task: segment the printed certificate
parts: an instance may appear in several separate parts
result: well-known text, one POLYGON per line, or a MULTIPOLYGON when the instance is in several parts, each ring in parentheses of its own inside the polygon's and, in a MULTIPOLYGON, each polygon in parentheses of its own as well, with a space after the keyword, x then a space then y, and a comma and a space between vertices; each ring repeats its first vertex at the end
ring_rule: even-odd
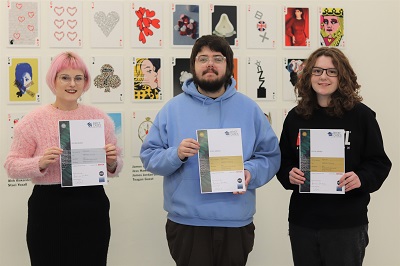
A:
POLYGON ((62 187, 86 186, 99 185, 103 185, 107 184, 107 174, 105 144, 104 120, 100 119, 98 120, 73 120, 59 121, 59 130, 60 148, 64 149, 60 159, 61 169, 61 183, 62 187))
POLYGON ((200 183, 201 193, 232 192, 240 192, 246 190, 245 184, 243 158, 241 128, 226 128, 224 129, 205 129, 196 131, 197 139, 200 144, 200 148, 198 156, 199 162, 200 183))
POLYGON ((306 180, 304 184, 299 186, 299 193, 315 193, 338 194, 345 194, 345 187, 339 188, 337 183, 344 173, 345 169, 344 129, 299 129, 299 150, 300 170, 304 172, 306 180))

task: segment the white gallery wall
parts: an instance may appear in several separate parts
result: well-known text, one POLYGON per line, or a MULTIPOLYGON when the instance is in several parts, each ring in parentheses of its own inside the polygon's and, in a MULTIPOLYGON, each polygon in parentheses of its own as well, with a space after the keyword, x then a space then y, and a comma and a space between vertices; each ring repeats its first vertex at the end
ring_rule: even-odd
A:
MULTIPOLYGON (((52 25, 56 23, 51 14, 52 6, 58 2, 75 2, 71 1, 30 1, 39 3, 38 22, 38 42, 28 46, 10 44, 9 31, 9 18, 10 6, 24 2, 0 0, 0 88, 2 92, 0 100, 0 158, 3 165, 11 140, 13 120, 19 114, 23 114, 41 105, 50 103, 55 99, 45 84, 45 77, 52 56, 66 50, 72 50, 80 54, 90 66, 95 65, 96 59, 107 56, 120 67, 121 79, 120 95, 116 98, 102 101, 90 91, 99 89, 92 87, 82 98, 82 103, 94 105, 109 113, 122 114, 120 140, 124 150, 124 168, 118 177, 109 180, 106 190, 111 202, 111 216, 112 232, 109 251, 109 266, 116 266, 170 266, 175 265, 169 254, 164 231, 166 215, 163 209, 162 177, 152 175, 144 171, 137 156, 141 141, 138 137, 138 125, 146 114, 156 113, 174 94, 173 58, 189 58, 191 50, 191 45, 173 45, 173 27, 175 20, 172 10, 175 4, 191 4, 200 6, 200 35, 212 33, 210 7, 219 6, 237 6, 237 30, 238 42, 232 45, 237 63, 238 90, 243 93, 250 94, 246 87, 249 82, 245 64, 249 58, 266 57, 273 58, 270 72, 274 74, 276 84, 273 99, 257 101, 261 108, 271 115, 273 128, 279 137, 285 113, 296 104, 285 97, 283 88, 285 80, 284 58, 305 58, 319 46, 318 31, 318 11, 320 7, 338 7, 344 9, 346 46, 342 49, 350 60, 358 76, 364 102, 375 111, 382 131, 386 151, 393 164, 392 171, 380 190, 372 194, 369 207, 370 239, 364 265, 369 266, 400 266, 400 194, 399 169, 400 153, 399 132, 400 110, 399 104, 400 50, 400 4, 399 0, 295 1, 217 1, 143 1, 160 8, 162 19, 162 32, 155 32, 163 40, 154 47, 134 47, 132 39, 133 10, 140 1, 111 1, 119 8, 120 39, 113 43, 92 33, 98 29, 92 24, 93 8, 102 5, 104 1, 82 1, 83 26, 80 43, 74 43, 75 47, 57 47, 51 37, 52 25), (136 57, 161 57, 162 81, 162 100, 156 101, 133 100, 133 62, 136 57), (33 102, 21 102, 9 98, 10 83, 9 78, 10 58, 39 58, 37 83, 40 99, 33 102), (273 48, 252 48, 247 36, 246 18, 249 7, 268 4, 276 13, 276 42, 273 48), (310 47, 296 49, 284 47, 283 7, 309 7, 310 31, 310 47)), ((275 177, 265 186, 257 190, 256 237, 254 249, 248 260, 248 266, 287 266, 292 265, 287 219, 290 192, 284 190, 275 177)), ((28 180, 9 181, 5 170, 0 167, 0 266, 29 266, 29 257, 25 239, 27 215, 27 202, 33 187, 28 180)))

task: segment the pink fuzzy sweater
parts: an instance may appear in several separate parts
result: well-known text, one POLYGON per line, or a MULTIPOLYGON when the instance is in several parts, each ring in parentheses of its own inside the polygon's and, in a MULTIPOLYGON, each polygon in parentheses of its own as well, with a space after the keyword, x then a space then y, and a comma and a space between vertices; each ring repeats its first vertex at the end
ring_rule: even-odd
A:
MULTIPOLYGON (((110 143, 116 145, 117 140, 114 131, 114 126, 113 122, 109 116, 97 108, 80 104, 77 109, 70 111, 63 111, 56 108, 51 105, 42 106, 25 115, 16 125, 14 129, 14 135, 12 144, 4 165, 10 178, 30 178, 34 184, 40 184, 44 185, 61 183, 60 168, 60 162, 52 163, 43 173, 39 169, 39 161, 46 149, 55 146, 59 147, 58 124, 58 120, 104 119, 105 129, 105 144, 110 143)), ((123 164, 121 158, 121 149, 117 147, 118 154, 117 159, 118 164, 115 173, 108 173, 108 176, 116 176, 120 171, 123 164)))

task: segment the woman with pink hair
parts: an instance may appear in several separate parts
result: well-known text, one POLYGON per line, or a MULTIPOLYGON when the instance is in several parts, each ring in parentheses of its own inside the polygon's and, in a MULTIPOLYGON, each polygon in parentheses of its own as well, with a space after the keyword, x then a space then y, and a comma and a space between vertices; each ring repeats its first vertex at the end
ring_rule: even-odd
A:
POLYGON ((94 265, 99 266, 106 265, 108 248, 110 237, 109 200, 102 186, 61 187, 60 156, 64 152, 59 146, 58 120, 77 120, 104 119, 105 141, 105 150, 108 176, 116 176, 122 168, 121 149, 116 146, 117 141, 112 120, 103 112, 97 108, 77 103, 80 96, 89 89, 91 78, 87 67, 82 59, 76 54, 72 52, 64 52, 54 57, 46 77, 47 84, 56 97, 53 103, 39 107, 26 115, 19 121, 14 130, 14 138, 4 166, 10 178, 29 178, 35 186, 28 202, 27 243, 32 266, 81 266, 94 265))

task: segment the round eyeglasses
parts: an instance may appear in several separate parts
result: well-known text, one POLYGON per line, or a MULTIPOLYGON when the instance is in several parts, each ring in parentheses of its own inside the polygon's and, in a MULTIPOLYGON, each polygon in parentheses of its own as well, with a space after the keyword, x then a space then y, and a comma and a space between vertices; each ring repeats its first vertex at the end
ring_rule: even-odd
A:
POLYGON ((82 75, 78 75, 72 78, 71 76, 67 75, 59 75, 58 77, 62 83, 67 84, 71 84, 73 78, 75 84, 82 85, 86 78, 82 75))
POLYGON ((209 63, 207 62, 211 61, 216 64, 220 64, 223 63, 226 59, 226 57, 221 55, 217 55, 212 57, 210 57, 206 55, 199 55, 201 56, 196 56, 196 60, 200 63, 203 64, 209 63))

